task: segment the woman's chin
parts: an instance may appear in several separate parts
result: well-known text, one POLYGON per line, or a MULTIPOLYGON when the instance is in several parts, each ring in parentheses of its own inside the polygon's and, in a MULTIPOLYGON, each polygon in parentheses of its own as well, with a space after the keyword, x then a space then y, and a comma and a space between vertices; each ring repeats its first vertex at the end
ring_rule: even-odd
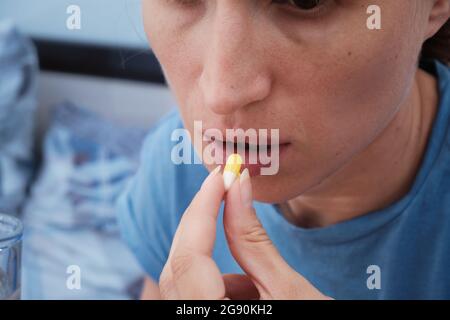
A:
POLYGON ((286 186, 282 178, 278 176, 256 176, 252 178, 252 184, 253 196, 254 200, 259 202, 273 204, 279 203, 283 203, 298 196, 299 194, 290 190, 286 186))

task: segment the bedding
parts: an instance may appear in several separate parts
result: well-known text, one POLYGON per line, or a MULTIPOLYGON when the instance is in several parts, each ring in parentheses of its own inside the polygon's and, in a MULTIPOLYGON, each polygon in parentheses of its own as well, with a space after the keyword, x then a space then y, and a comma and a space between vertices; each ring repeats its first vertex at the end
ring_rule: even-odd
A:
POLYGON ((65 102, 54 109, 49 129, 45 136, 43 150, 43 163, 37 180, 32 189, 31 196, 24 209, 23 278, 22 299, 133 299, 138 298, 141 288, 143 273, 135 260, 121 240, 118 230, 114 203, 117 197, 137 168, 139 161, 139 152, 146 130, 129 127, 122 127, 70 102, 65 102), (71 286, 74 275, 79 276, 79 286, 71 286))
POLYGON ((27 196, 27 191, 32 179, 34 170, 33 137, 35 114, 37 102, 37 80, 38 64, 35 49, 31 42, 18 31, 10 21, 0 21, 0 212, 18 215, 27 196))

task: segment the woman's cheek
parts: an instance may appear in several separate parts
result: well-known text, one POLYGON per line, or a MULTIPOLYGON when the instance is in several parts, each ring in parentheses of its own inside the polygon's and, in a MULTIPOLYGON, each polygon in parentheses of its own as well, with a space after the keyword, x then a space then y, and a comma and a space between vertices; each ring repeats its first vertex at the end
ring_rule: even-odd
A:
MULTIPOLYGON (((409 79, 413 78, 413 73, 415 69, 415 63, 416 49, 407 44, 402 46, 399 37, 409 33, 404 26, 394 26, 386 20, 384 31, 372 31, 366 30, 358 35, 354 35, 354 39, 360 39, 352 42, 344 39, 340 42, 342 49, 336 48, 331 52, 339 54, 335 58, 329 60, 329 68, 333 71, 327 81, 328 91, 332 100, 326 110, 321 110, 330 123, 330 127, 339 128, 345 126, 351 126, 354 132, 359 135, 352 139, 359 139, 359 148, 371 142, 375 134, 386 127, 404 101, 411 86, 409 79), (339 64, 331 62, 340 60, 339 64)), ((343 134, 347 133, 344 129, 343 134)))

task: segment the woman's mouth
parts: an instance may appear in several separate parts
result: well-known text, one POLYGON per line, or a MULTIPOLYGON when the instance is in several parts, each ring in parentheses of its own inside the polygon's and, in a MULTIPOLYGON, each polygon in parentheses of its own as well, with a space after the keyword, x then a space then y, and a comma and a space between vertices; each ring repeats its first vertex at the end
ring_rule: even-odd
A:
POLYGON ((291 144, 287 142, 286 143, 274 144, 267 143, 263 144, 238 141, 223 141, 215 139, 217 140, 212 141, 213 147, 216 154, 215 158, 222 160, 221 164, 225 164, 227 159, 231 154, 236 153, 240 155, 243 160, 242 169, 247 168, 251 176, 262 175, 262 168, 268 168, 276 164, 278 168, 282 154, 284 154, 291 144))

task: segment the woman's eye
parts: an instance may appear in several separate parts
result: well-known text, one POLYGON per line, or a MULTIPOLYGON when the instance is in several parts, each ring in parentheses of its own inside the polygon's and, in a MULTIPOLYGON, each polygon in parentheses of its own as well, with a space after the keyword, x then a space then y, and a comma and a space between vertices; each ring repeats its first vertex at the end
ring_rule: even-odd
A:
POLYGON ((286 4, 294 7, 298 9, 306 11, 309 10, 313 10, 321 6, 327 0, 274 0, 275 3, 282 4, 286 4))
POLYGON ((182 7, 192 7, 196 5, 201 1, 197 0, 165 0, 169 3, 178 5, 182 7))

